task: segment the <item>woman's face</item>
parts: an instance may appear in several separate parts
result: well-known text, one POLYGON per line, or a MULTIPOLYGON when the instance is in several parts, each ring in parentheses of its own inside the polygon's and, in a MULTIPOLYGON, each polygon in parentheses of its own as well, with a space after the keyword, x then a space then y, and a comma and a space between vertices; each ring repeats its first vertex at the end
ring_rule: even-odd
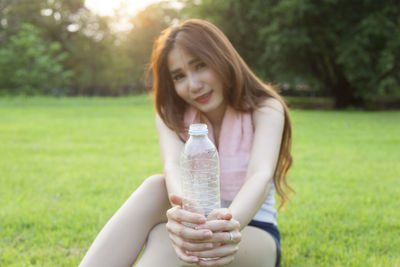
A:
POLYGON ((181 48, 174 46, 168 56, 168 65, 171 76, 174 83, 177 94, 187 103, 191 105, 207 115, 212 117, 221 110, 225 111, 225 103, 223 95, 223 83, 214 70, 209 67, 197 57, 181 48))

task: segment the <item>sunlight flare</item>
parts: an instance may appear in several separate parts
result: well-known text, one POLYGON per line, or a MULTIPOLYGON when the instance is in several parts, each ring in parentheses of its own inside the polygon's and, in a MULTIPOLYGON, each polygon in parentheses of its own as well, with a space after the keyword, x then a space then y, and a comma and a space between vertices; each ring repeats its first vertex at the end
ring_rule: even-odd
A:
POLYGON ((114 16, 114 9, 118 9, 123 4, 125 11, 133 15, 143 9, 147 6, 153 3, 160 2, 161 0, 119 0, 110 1, 108 0, 86 0, 84 5, 95 13, 104 16, 114 16))

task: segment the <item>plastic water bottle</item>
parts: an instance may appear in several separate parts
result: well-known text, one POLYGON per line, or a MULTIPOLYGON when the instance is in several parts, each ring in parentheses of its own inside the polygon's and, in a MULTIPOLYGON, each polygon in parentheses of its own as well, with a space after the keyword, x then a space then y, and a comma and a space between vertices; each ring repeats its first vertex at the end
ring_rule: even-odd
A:
POLYGON ((220 193, 219 170, 219 158, 217 150, 215 146, 210 140, 207 135, 208 131, 206 124, 191 124, 189 130, 190 137, 186 143, 181 154, 180 162, 182 186, 183 200, 183 208, 189 211, 201 214, 207 217, 213 209, 220 208, 220 193))

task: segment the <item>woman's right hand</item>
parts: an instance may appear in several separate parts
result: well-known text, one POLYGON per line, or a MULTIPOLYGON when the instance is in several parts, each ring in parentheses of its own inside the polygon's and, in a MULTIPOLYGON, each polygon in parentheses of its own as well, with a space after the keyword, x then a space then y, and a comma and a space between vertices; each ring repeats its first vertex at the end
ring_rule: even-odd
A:
POLYGON ((175 206, 167 211, 167 215, 168 221, 166 227, 174 249, 178 258, 187 263, 199 263, 199 257, 188 255, 188 252, 194 252, 208 250, 213 247, 211 240, 213 234, 211 230, 205 229, 200 229, 198 230, 185 225, 182 223, 187 223, 197 225, 206 223, 206 219, 203 215, 187 211, 182 208, 182 198, 176 195, 171 195, 170 200, 175 206), (210 243, 206 241, 210 239, 210 243))

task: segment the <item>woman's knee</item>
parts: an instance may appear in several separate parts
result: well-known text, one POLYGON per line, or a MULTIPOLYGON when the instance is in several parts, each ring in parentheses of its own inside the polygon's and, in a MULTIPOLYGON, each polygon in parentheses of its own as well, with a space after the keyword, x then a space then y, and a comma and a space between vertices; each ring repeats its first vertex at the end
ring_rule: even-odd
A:
POLYGON ((166 190, 165 175, 163 174, 156 174, 154 175, 153 175, 144 180, 144 181, 138 189, 142 190, 140 191, 145 191, 151 193, 160 193, 164 193, 168 192, 166 190))
POLYGON ((158 175, 153 175, 147 178, 140 186, 132 195, 138 196, 138 198, 135 197, 136 205, 142 205, 146 209, 149 216, 153 223, 157 223, 162 221, 166 221, 166 212, 170 207, 170 203, 168 198, 168 194, 165 181, 165 175, 161 174, 156 174, 158 175))
POLYGON ((246 266, 244 265, 253 266, 275 266, 276 259, 277 253, 277 248, 274 240, 271 235, 260 229, 252 226, 246 226, 242 231, 242 239, 238 253, 235 255, 235 259, 233 263, 228 266, 246 266))

